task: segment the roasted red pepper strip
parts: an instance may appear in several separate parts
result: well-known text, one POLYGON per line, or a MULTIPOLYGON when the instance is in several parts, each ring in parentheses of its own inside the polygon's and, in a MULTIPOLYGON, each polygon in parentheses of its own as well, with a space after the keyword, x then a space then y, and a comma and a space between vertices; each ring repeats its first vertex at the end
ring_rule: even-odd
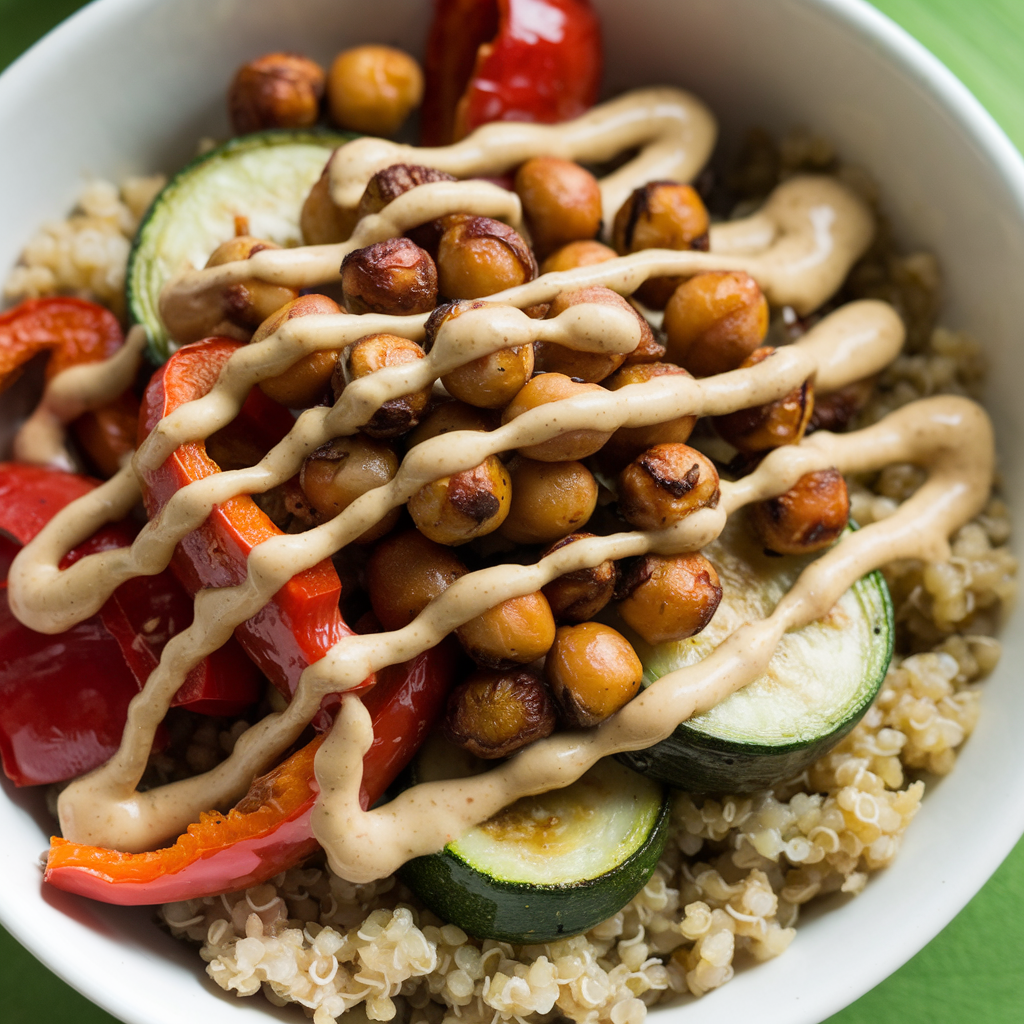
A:
MULTIPOLYGON (((351 632, 339 612, 340 582, 331 561, 327 560, 292 577, 261 611, 236 629, 236 636, 248 654, 286 697, 292 696, 303 670, 351 632)), ((281 533, 250 497, 242 494, 216 506, 206 521, 178 544, 171 567, 191 595, 203 588, 234 586, 245 580, 248 555, 255 546, 281 533)), ((225 363, 242 345, 225 338, 211 338, 179 349, 155 375, 145 393, 140 414, 140 444, 162 419, 184 403, 203 396, 211 389, 225 363)), ((222 471, 208 453, 206 442, 198 441, 181 445, 157 470, 143 472, 143 497, 151 517, 157 515, 176 492, 192 482, 222 471)), ((209 439, 209 445, 226 451, 255 443, 259 455, 265 452, 295 424, 289 412, 254 388, 233 426, 209 439)))
MULTIPOLYGON (((312 763, 324 736, 317 737, 277 768, 254 782, 245 798, 227 814, 207 813, 169 848, 141 854, 129 854, 52 839, 45 880, 56 887, 104 902, 127 905, 173 902, 240 890, 264 881, 298 863, 317 849, 310 822, 317 791, 312 763)), ((364 758, 361 802, 364 809, 376 802, 410 759, 441 716, 457 663, 457 649, 451 638, 407 663, 380 672, 378 685, 362 697, 373 719, 374 742, 364 758)))
POLYGON ((135 449, 138 428, 139 402, 130 389, 113 401, 99 408, 85 413, 71 422, 71 429, 90 466, 104 479, 112 477, 120 468, 122 460, 135 449))
POLYGON ((104 360, 113 355, 123 342, 123 335, 116 317, 108 310, 94 303, 72 297, 49 297, 26 300, 0 315, 0 392, 15 381, 24 365, 37 353, 48 350, 51 354, 46 367, 46 381, 50 380, 63 370, 76 365, 104 360))
POLYGON ((445 145, 461 138, 480 125, 499 120, 554 123, 578 117, 596 102, 602 70, 602 53, 599 23, 587 0, 435 0, 435 15, 428 39, 425 61, 426 88, 422 112, 422 133, 424 145, 445 145))
MULTIPOLYGON (((50 636, 31 631, 12 616, 5 588, 0 603, 0 755, 6 775, 19 786, 63 781, 100 765, 118 748, 129 705, 158 662, 164 644, 192 622, 192 603, 169 571, 150 577, 140 577, 123 583, 95 616, 61 634, 50 636)), ((21 543, 28 543, 61 508, 96 487, 95 480, 36 466, 0 463, 0 527, 21 543)), ((257 669, 233 641, 191 671, 173 703, 205 714, 234 715, 260 698, 262 683, 257 669)), ((64 566, 91 552, 130 545, 135 531, 126 524, 113 524, 100 531, 65 558, 64 566)), ((18 545, 4 540, 3 577, 18 545)))

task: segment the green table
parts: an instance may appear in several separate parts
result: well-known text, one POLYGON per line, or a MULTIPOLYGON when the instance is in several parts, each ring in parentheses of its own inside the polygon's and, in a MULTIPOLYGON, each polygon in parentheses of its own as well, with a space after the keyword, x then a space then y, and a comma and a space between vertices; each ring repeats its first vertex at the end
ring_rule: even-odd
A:
MULTIPOLYGON (((1024 840, 973 901, 929 946, 874 990, 830 1020, 827 1024, 1023 1024, 1024 1010, 1024 840)), ((1024 149, 1024 77, 1018 71, 1024 61, 1024 0, 876 0, 876 5, 908 29, 952 68, 986 105, 1017 145, 1024 149)), ((0 929, 0 1002, 4 1024, 34 1024, 38 1021, 113 1024, 115 1020, 59 981, 0 929)), ((0 0, 0 69, 46 31, 83 4, 78 0, 0 0)))

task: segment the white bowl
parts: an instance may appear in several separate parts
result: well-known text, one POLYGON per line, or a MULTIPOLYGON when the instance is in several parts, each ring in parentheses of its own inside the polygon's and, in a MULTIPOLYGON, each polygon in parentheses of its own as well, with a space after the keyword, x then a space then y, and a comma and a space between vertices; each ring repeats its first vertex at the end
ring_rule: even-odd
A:
MULTIPOLYGON (((962 84, 905 33, 860 0, 595 0, 605 23, 608 89, 663 82, 680 84, 702 95, 722 120, 726 145, 752 124, 778 132, 800 124, 833 139, 846 158, 865 165, 878 179, 901 241, 937 252, 946 275, 944 323, 981 337, 991 361, 989 404, 1002 442, 1004 481, 1020 527, 1024 509, 1024 460, 1009 444, 1022 428, 1018 385, 1024 374, 1019 281, 1024 270, 1024 165, 1016 151, 962 84)), ((423 0, 288 0, 97 0, 56 30, 0 77, 0 137, 9 141, 0 171, 0 274, 4 274, 38 224, 70 208, 83 178, 176 168, 190 154, 200 135, 226 135, 223 89, 237 64, 268 49, 296 49, 325 61, 341 47, 371 40, 421 50, 429 7, 423 0)), ((887 976, 930 940, 984 883, 1024 829, 1024 760, 1019 751, 1019 722, 1024 721, 1024 689, 1017 683, 1024 642, 1019 614, 1003 634, 1006 655, 986 689, 982 720, 952 776, 932 788, 896 862, 850 904, 807 918, 785 956, 741 973, 705 999, 658 1011, 655 1020, 700 1024, 756 1014, 760 1024, 814 1024, 841 1008, 887 976)), ((236 1023, 273 1014, 300 1020, 258 999, 236 1000, 206 980, 196 954, 154 928, 146 911, 125 911, 41 888, 36 862, 50 827, 37 794, 8 790, 11 799, 0 801, 0 921, 57 974, 129 1024, 236 1023)))

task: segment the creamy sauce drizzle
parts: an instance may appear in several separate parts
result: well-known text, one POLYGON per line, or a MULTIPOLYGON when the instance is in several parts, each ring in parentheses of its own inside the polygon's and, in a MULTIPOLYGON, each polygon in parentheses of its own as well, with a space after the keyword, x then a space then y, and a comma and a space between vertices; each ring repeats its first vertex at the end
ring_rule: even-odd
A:
MULTIPOLYGON (((652 744, 763 672, 782 632, 823 616, 857 577, 897 557, 947 558, 949 534, 978 511, 988 496, 993 464, 992 430, 982 409, 963 398, 936 398, 916 403, 853 435, 817 434, 768 456, 751 476, 723 485, 719 508, 701 510, 665 531, 624 533, 577 542, 530 566, 500 566, 465 575, 401 631, 346 638, 304 672, 291 705, 248 729, 227 761, 203 775, 138 794, 155 731, 187 672, 265 604, 288 578, 344 546, 429 481, 479 464, 487 455, 540 442, 570 429, 647 425, 687 414, 715 415, 779 398, 811 376, 826 392, 880 371, 902 348, 903 326, 888 305, 867 300, 845 306, 757 366, 701 380, 669 375, 613 392, 589 393, 538 408, 493 431, 448 433, 411 449, 393 482, 364 494, 333 520, 298 536, 277 536, 252 550, 244 583, 196 595, 194 624, 170 642, 143 692, 133 700, 120 749, 106 765, 68 785, 59 802, 62 829, 69 839, 130 851, 152 848, 177 836, 202 810, 230 804, 297 739, 328 693, 350 690, 376 669, 411 658, 486 609, 575 569, 650 551, 666 554, 699 549, 717 536, 730 512, 788 489, 804 473, 831 465, 852 473, 908 460, 928 470, 928 482, 891 517, 854 534, 810 566, 768 619, 744 627, 702 663, 667 675, 607 722, 585 733, 563 733, 532 745, 499 767, 475 778, 417 786, 383 808, 363 813, 358 802, 362 757, 373 738, 368 715, 358 698, 347 699, 315 763, 321 792, 312 824, 336 872, 356 882, 382 877, 413 856, 431 851, 520 797, 569 784, 602 755, 652 744)), ((630 351, 640 338, 633 315, 607 306, 577 305, 551 321, 532 321, 517 308, 549 300, 564 288, 601 283, 626 295, 649 276, 717 269, 747 269, 775 303, 809 313, 833 293, 872 237, 871 215, 849 191, 830 179, 806 177, 784 183, 755 217, 714 229, 711 253, 648 251, 599 265, 539 278, 445 324, 425 360, 379 371, 348 386, 335 406, 304 411, 288 436, 256 466, 204 478, 181 490, 127 549, 92 555, 61 572, 61 557, 104 523, 125 516, 141 494, 137 474, 159 466, 180 444, 208 436, 233 419, 252 386, 319 348, 339 349, 376 331, 422 339, 424 317, 318 316, 289 321, 274 335, 233 355, 209 395, 181 407, 159 424, 136 455, 134 464, 59 514, 15 560, 10 573, 11 608, 31 628, 56 633, 94 613, 125 578, 162 571, 178 541, 202 522, 214 505, 238 493, 261 493, 293 476, 305 455, 332 437, 354 433, 387 399, 418 390, 456 366, 498 349, 545 339, 586 351, 630 351)), ((369 138, 345 146, 331 165, 335 201, 354 206, 372 172, 397 161, 424 163, 466 176, 495 173, 540 152, 598 161, 636 145, 640 155, 602 183, 607 211, 637 184, 658 177, 690 178, 708 156, 715 127, 701 104, 678 90, 646 90, 605 105, 573 123, 551 127, 514 124, 487 126, 452 148, 414 151, 369 138)), ((187 274, 166 289, 161 302, 198 314, 224 284, 252 277, 308 287, 336 275, 342 254, 445 213, 473 208, 518 224, 518 199, 484 182, 423 185, 361 222, 348 244, 260 253, 251 260, 187 274)))

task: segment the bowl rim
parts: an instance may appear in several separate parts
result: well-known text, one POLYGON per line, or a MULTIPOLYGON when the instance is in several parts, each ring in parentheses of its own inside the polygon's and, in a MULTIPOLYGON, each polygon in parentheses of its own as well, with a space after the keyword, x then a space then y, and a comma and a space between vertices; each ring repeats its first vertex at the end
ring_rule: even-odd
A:
MULTIPOLYGON (((984 162, 995 171, 1015 205, 1018 218, 1024 224, 1024 156, 968 87, 935 55, 894 20, 866 0, 790 0, 816 11, 855 34, 918 84, 951 117, 959 131, 974 142, 984 162)), ((873 988, 930 942, 963 908, 1008 855, 1024 831, 1024 797, 992 829, 986 853, 974 858, 971 877, 944 889, 942 902, 933 909, 919 907, 917 944, 894 957, 878 958, 859 972, 855 986, 837 990, 833 998, 816 1000, 817 1020, 824 1020, 873 988)), ((63 54, 77 50, 83 38, 101 34, 109 23, 116 23, 128 11, 159 7, 174 0, 90 0, 15 59, 0 75, 0 107, 17 102, 47 76, 47 68, 63 54)), ((133 1002, 71 958, 64 958, 31 919, 7 916, 5 901, 0 897, 0 922, 17 940, 58 977, 99 1006, 125 1021, 139 1021, 133 1002)), ((268 1005, 260 1007, 265 1019, 273 1019, 274 1010, 268 1005)))

